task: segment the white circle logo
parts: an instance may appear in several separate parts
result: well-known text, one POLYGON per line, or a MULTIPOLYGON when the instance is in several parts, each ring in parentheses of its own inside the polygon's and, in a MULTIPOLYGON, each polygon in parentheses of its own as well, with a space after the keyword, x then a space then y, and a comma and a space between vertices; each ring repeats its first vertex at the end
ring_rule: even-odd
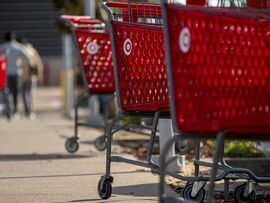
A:
POLYGON ((4 62, 2 65, 2 70, 5 71, 6 69, 6 64, 4 62))
POLYGON ((92 55, 97 53, 99 48, 96 42, 90 42, 87 46, 87 52, 92 55))
POLYGON ((187 53, 189 51, 191 43, 191 37, 190 32, 188 28, 183 28, 180 33, 179 38, 179 44, 180 48, 183 53, 187 53))
POLYGON ((131 54, 132 48, 132 43, 130 39, 126 39, 124 43, 123 48, 125 55, 128 56, 131 54))

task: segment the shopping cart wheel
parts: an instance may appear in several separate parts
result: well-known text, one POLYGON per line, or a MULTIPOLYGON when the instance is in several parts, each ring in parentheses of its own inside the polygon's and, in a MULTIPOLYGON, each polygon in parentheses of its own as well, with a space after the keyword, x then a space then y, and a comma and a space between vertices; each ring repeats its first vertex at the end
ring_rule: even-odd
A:
POLYGON ((101 136, 95 139, 97 140, 94 141, 94 145, 98 151, 104 151, 106 148, 106 140, 104 135, 102 136, 101 136))
POLYGON ((185 187, 183 191, 183 198, 187 200, 193 200, 197 202, 203 202, 205 198, 205 189, 203 188, 200 189, 196 195, 196 196, 193 197, 192 194, 193 182, 188 182, 185 187))
POLYGON ((109 199, 112 193, 112 184, 110 180, 108 179, 102 180, 102 178, 101 178, 98 183, 98 193, 101 199, 109 199))
POLYGON ((78 143, 77 138, 72 137, 68 139, 67 139, 65 143, 65 147, 67 152, 72 153, 73 153, 77 152, 79 148, 79 144, 78 143))
POLYGON ((184 155, 190 151, 194 149, 194 142, 189 140, 184 140, 180 142, 176 142, 175 144, 175 148, 176 152, 180 154, 180 155, 184 155))
POLYGON ((243 184, 236 187, 234 195, 235 202, 238 203, 243 203, 254 202, 252 201, 256 198, 256 194, 254 189, 247 197, 244 196, 244 192, 245 190, 246 184, 243 184))

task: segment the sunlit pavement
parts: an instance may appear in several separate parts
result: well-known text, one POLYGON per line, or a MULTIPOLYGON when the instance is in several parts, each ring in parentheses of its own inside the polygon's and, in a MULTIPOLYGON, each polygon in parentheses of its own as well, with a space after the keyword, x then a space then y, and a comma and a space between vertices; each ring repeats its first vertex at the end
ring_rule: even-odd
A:
MULTIPOLYGON (((64 144, 66 137, 73 136, 73 122, 63 117, 63 115, 60 110, 60 96, 59 89, 40 89, 36 92, 35 99, 35 107, 37 114, 36 120, 30 120, 22 115, 18 118, 14 119, 9 122, 1 117, 0 122, 0 202, 102 202, 97 193, 97 183, 105 168, 105 152, 97 152, 93 145, 85 144, 81 144, 78 152, 74 154, 69 154, 65 151, 64 144)), ((112 163, 112 173, 114 177, 113 190, 112 197, 105 202, 157 202, 158 176, 153 175, 149 172, 144 172, 142 168, 125 164, 112 163)), ((80 128, 81 142, 86 141, 93 140, 102 133, 98 130, 80 128)))

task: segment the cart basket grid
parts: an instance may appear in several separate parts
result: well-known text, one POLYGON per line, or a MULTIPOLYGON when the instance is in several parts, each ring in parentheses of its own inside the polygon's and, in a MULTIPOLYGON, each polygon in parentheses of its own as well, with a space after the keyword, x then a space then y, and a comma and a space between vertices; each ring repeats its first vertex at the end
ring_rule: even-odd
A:
POLYGON ((122 110, 126 112, 152 113, 158 111, 168 113, 169 111, 168 89, 167 78, 167 70, 165 58, 164 45, 161 16, 161 6, 157 4, 131 3, 108 2, 106 6, 113 10, 112 16, 112 29, 115 48, 116 60, 115 74, 118 86, 118 102, 122 110))
POLYGON ((183 6, 179 4, 166 4, 166 10, 168 22, 168 30, 170 58, 171 63, 170 78, 172 101, 172 113, 179 130, 187 132, 217 132, 221 130, 228 130, 232 132, 243 133, 266 133, 270 131, 270 24, 270 17, 260 12, 247 12, 243 10, 226 9, 189 6, 183 6))
POLYGON ((76 43, 76 48, 78 49, 78 53, 80 53, 80 58, 82 74, 86 83, 87 89, 90 94, 114 93, 115 89, 115 84, 114 79, 112 57, 110 41, 109 33, 104 29, 104 25, 101 21, 84 16, 66 16, 61 16, 69 25, 72 29, 73 38, 76 43))

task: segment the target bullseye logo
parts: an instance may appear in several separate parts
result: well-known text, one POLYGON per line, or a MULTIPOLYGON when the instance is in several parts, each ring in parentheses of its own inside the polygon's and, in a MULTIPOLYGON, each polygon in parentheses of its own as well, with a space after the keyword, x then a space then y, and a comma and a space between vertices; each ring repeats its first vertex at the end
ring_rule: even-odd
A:
POLYGON ((4 62, 1 67, 4 72, 6 69, 6 64, 4 62))
POLYGON ((87 46, 87 52, 92 55, 97 53, 99 48, 99 47, 96 42, 90 42, 87 46))
POLYGON ((132 43, 130 39, 126 39, 124 42, 123 49, 126 56, 129 56, 131 54, 132 48, 132 43))
POLYGON ((188 28, 183 28, 180 33, 179 38, 179 46, 180 48, 183 53, 187 53, 189 51, 191 44, 191 36, 190 32, 188 28))

